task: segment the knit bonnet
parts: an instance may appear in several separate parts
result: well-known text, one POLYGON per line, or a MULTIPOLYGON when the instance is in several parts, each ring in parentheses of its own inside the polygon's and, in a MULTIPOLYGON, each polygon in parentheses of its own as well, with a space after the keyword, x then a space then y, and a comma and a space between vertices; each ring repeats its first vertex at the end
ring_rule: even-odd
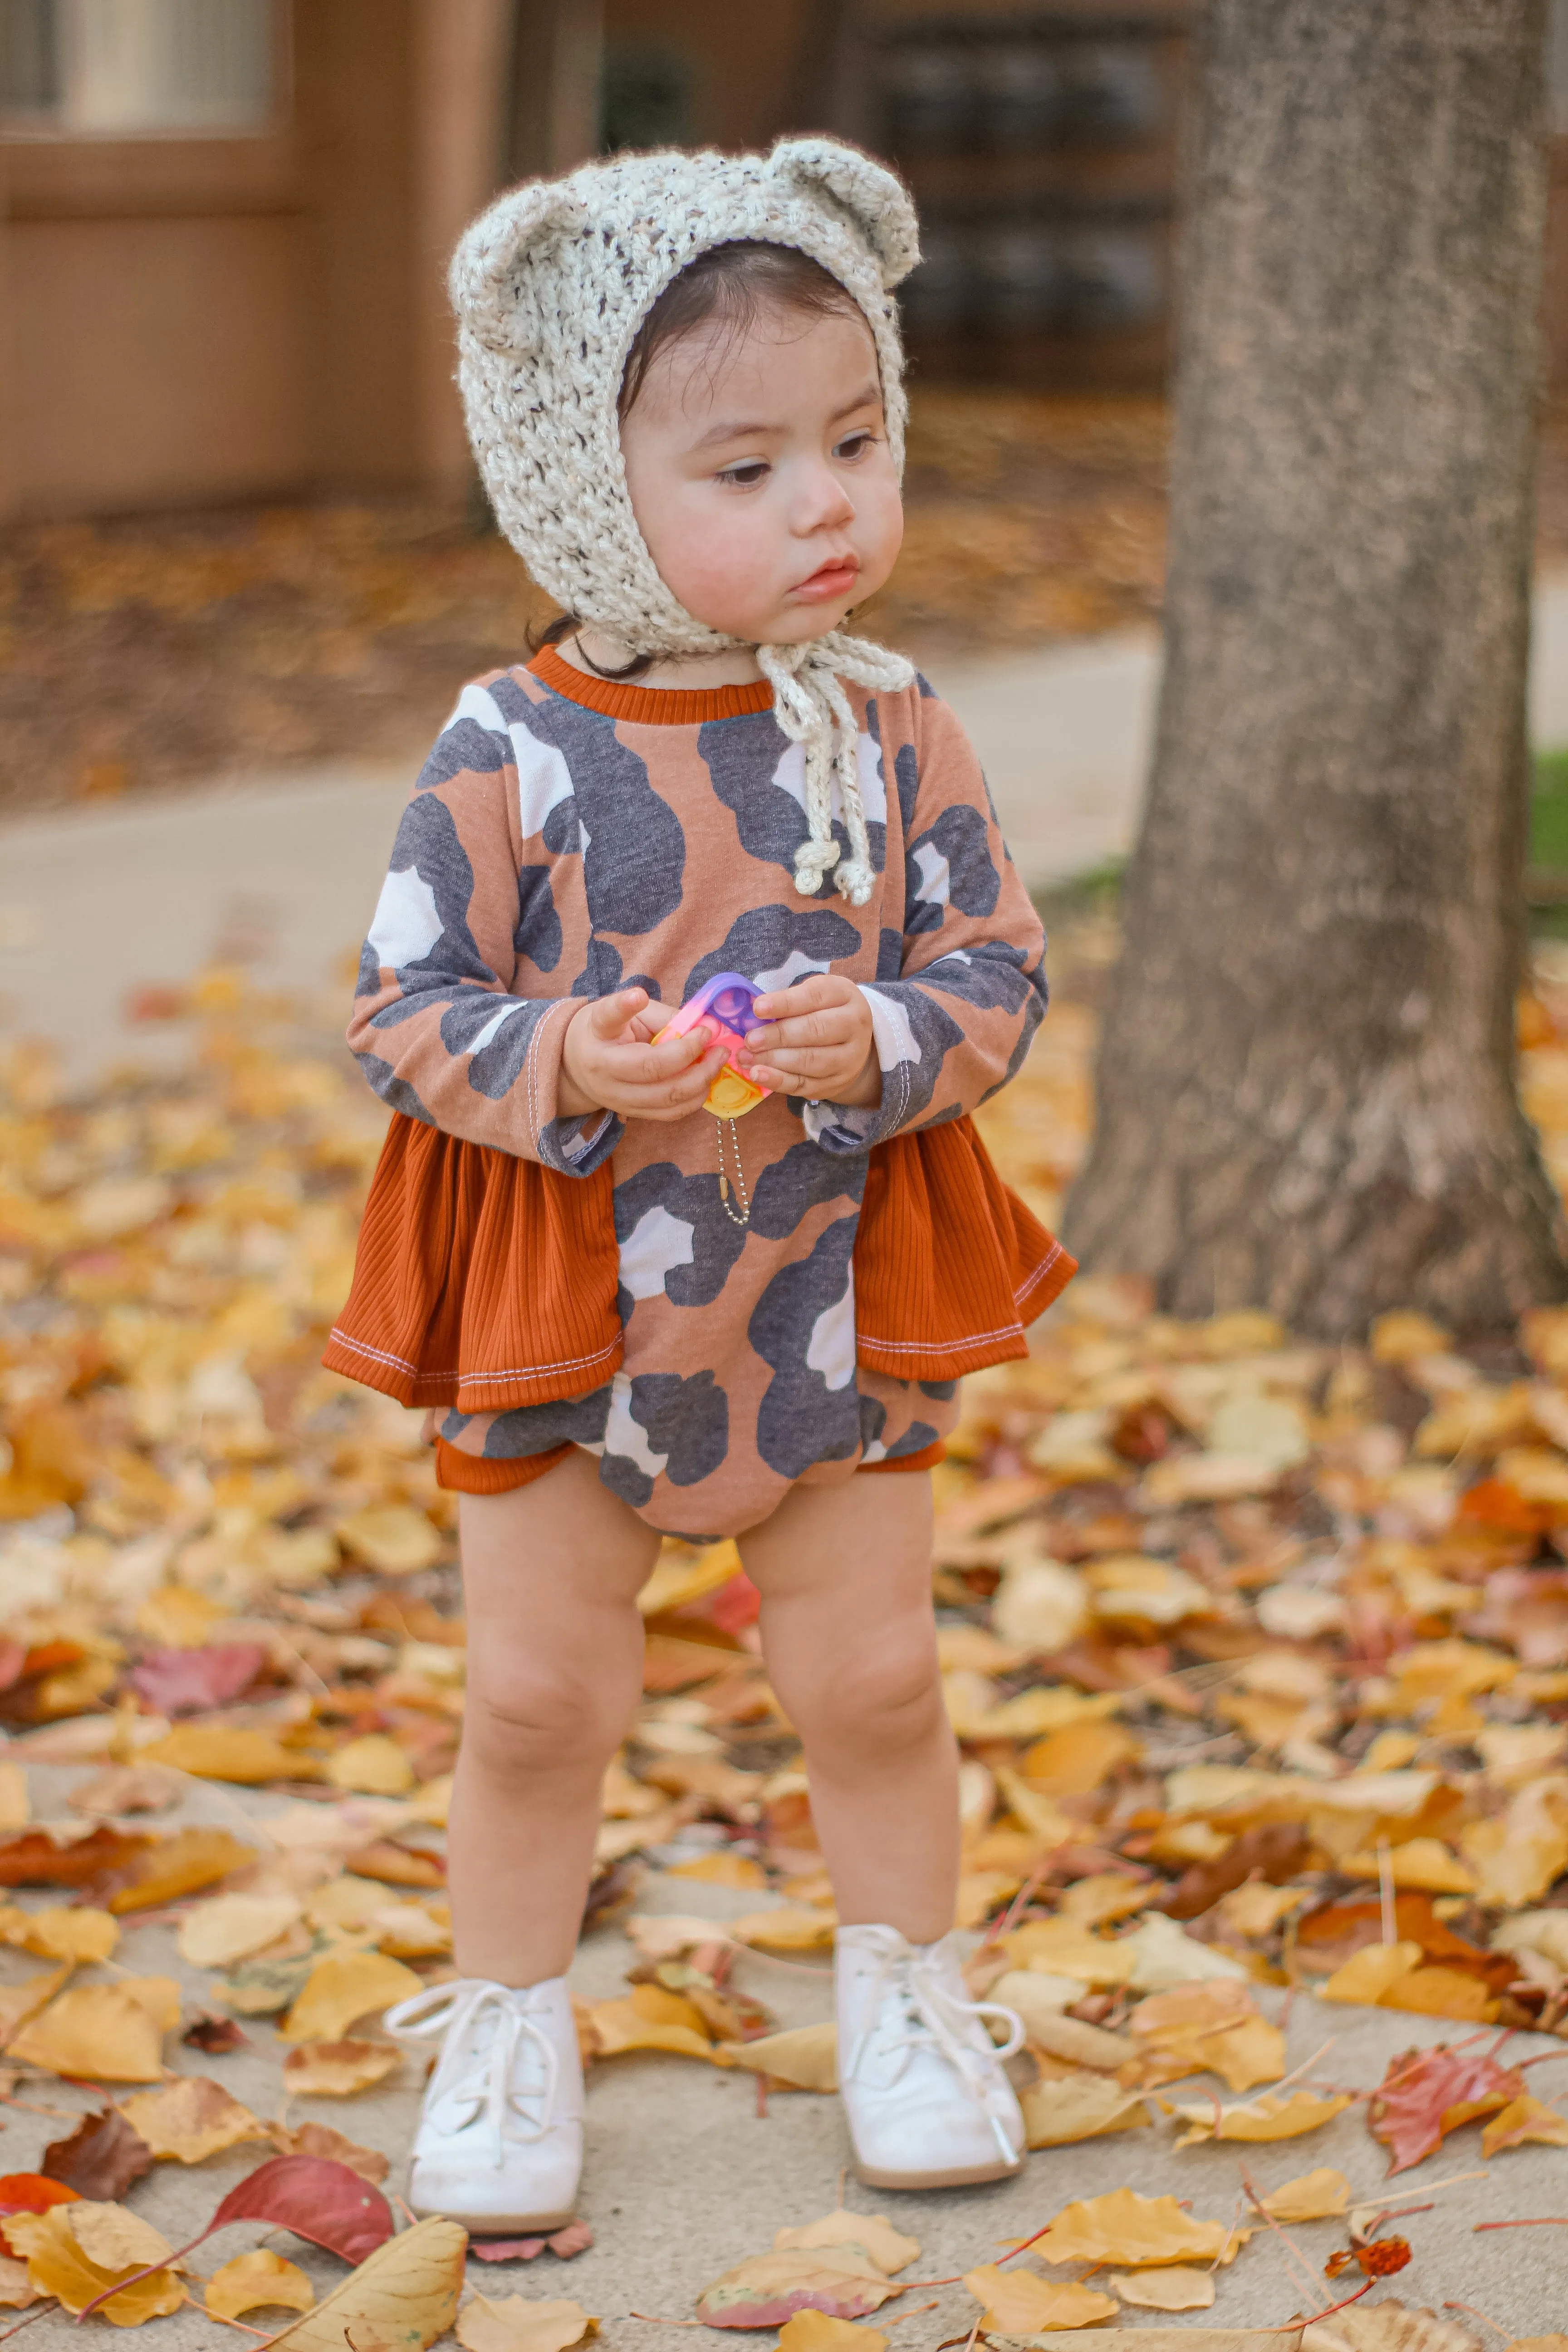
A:
MULTIPOLYGON (((566 609, 613 634, 637 654, 687 656, 730 649, 741 642, 700 622, 682 606, 657 571, 632 510, 619 437, 618 396, 630 348, 649 310, 678 274, 708 248, 738 240, 796 247, 827 271, 853 297, 875 340, 890 453, 901 478, 906 412, 901 342, 892 289, 920 258, 914 206, 898 178, 856 149, 821 136, 782 140, 767 156, 673 152, 623 155, 507 192, 468 228, 453 257, 448 285, 458 324, 459 381, 473 452, 500 526, 540 584, 566 609)), ((911 682, 910 664, 872 643, 835 630, 803 644, 756 646, 782 732, 805 747, 807 838, 795 858, 796 888, 815 896, 826 871, 851 904, 866 904, 875 881, 858 786, 855 721, 841 680, 892 691, 911 682), (850 854, 843 861, 832 834, 837 799, 850 854)))

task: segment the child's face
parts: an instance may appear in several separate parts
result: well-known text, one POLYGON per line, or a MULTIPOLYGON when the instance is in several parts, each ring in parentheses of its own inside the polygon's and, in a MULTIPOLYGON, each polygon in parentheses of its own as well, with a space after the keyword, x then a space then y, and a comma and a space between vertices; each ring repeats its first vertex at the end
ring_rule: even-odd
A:
POLYGON ((816 318, 769 309, 744 335, 719 327, 685 336, 660 352, 620 431, 633 509, 657 570, 678 599, 699 621, 750 644, 803 642, 827 632, 887 581, 900 549, 903 526, 900 497, 887 439, 874 343, 859 316, 837 312, 816 318))

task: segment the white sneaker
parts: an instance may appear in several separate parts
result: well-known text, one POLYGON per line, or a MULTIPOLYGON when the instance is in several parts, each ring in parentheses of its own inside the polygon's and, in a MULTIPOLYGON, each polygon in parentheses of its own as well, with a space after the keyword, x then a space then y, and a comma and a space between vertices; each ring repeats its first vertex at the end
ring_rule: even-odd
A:
POLYGON ((969 2000, 952 1937, 916 1947, 889 1926, 853 1926, 837 1930, 836 1964, 840 2084, 858 2178, 868 2186, 912 2189, 942 2188, 1007 2178, 1021 2170, 1026 2137, 1023 2115, 1000 2062, 1023 2043, 1022 2021, 1000 2005, 969 2000), (1008 2020, 1010 2038, 998 2049, 981 2021, 990 2013, 1008 2020))
POLYGON ((574 2015, 565 1979, 558 1977, 520 1990, 484 1979, 458 1980, 432 1988, 387 2011, 384 2023, 395 2037, 415 2043, 440 2037, 443 2048, 426 2089, 412 2152, 408 2201, 416 2217, 437 2215, 458 2221, 475 2236, 542 2233, 563 2226, 574 2214, 583 2159, 583 2076, 574 2015))

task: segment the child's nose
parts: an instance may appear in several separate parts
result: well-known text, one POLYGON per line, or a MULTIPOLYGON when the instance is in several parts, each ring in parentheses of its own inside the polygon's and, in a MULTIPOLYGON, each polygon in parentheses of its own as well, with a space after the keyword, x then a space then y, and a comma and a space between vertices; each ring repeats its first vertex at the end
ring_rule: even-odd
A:
POLYGON ((856 509, 844 481, 833 468, 825 465, 813 467, 802 484, 796 526, 807 532, 826 528, 841 527, 854 519, 856 509))

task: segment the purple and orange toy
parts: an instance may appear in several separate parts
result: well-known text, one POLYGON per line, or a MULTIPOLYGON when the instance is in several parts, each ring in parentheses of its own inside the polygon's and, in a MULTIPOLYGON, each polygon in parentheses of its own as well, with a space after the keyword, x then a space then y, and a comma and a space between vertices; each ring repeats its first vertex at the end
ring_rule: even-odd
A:
POLYGON ((771 1092, 735 1066, 732 1055, 752 1031, 768 1025, 752 1010, 754 1001, 763 992, 743 975, 726 971, 708 981, 659 1033, 654 1043, 665 1037, 685 1035, 700 1027, 706 1032, 710 1045, 720 1042, 726 1048, 726 1060, 710 1087, 703 1107, 718 1118, 733 1119, 752 1108, 771 1092))

